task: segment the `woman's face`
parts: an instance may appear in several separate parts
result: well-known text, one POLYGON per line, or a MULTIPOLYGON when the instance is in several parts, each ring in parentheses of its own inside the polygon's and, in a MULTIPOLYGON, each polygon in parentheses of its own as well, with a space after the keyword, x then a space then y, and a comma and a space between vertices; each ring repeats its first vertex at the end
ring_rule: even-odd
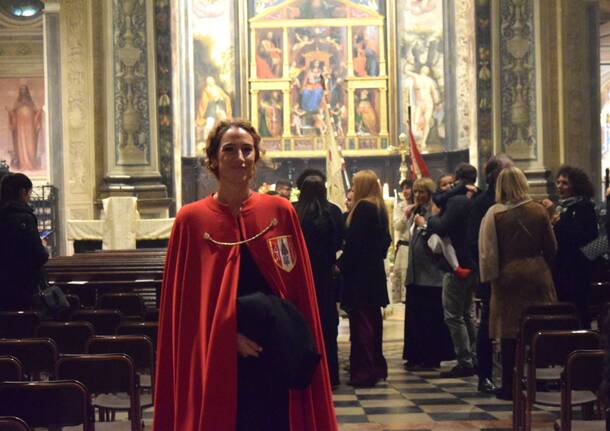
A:
POLYGON ((567 176, 561 175, 557 177, 555 184, 560 198, 565 199, 573 196, 573 191, 572 186, 567 176))
POLYGON ((430 195, 428 191, 423 189, 416 188, 415 190, 414 188, 414 194, 415 202, 417 205, 421 205, 425 204, 429 201, 430 197, 430 195))
POLYGON ((244 129, 235 127, 230 127, 221 138, 217 156, 211 161, 218 165, 218 178, 221 183, 230 183, 238 185, 247 185, 254 176, 256 159, 254 141, 253 137, 244 129))
POLYGON ((346 197, 345 204, 349 212, 353 207, 354 203, 353 200, 354 196, 354 192, 350 190, 347 194, 346 197))
POLYGON ((446 175, 439 179, 439 189, 442 193, 448 190, 453 182, 454 182, 454 179, 452 175, 446 175))

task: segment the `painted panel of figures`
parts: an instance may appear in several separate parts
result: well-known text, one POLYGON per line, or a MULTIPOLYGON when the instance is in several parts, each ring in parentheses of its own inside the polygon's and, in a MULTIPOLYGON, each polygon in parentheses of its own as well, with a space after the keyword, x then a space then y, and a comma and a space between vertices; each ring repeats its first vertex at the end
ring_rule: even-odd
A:
POLYGON ((353 63, 354 75, 358 77, 374 77, 379 76, 379 28, 374 26, 366 27, 353 27, 353 63))
POLYGON ((44 104, 45 98, 43 78, 0 78, 0 105, 4 107, 4 115, 0 115, 0 160, 5 160, 10 166, 12 171, 25 172, 29 175, 36 177, 48 177, 48 152, 44 130, 44 104))
POLYGON ((346 109, 346 96, 345 79, 347 75, 346 32, 344 28, 298 28, 289 30, 289 37, 292 43, 291 58, 291 114, 292 118, 291 131, 294 136, 315 135, 321 135, 326 127, 323 114, 326 102, 330 103, 329 110, 336 112, 338 124, 342 126, 341 131, 345 130, 347 126, 345 113, 346 109), (328 100, 324 100, 324 88, 328 90, 328 100))
POLYGON ((233 115, 236 102, 235 46, 234 25, 236 17, 233 0, 192 0, 193 61, 195 92, 195 134, 198 152, 204 147, 207 136, 216 121, 228 118, 233 115))
POLYGON ((427 151, 441 151, 445 149, 445 117, 443 30, 443 0, 399 0, 397 4, 397 33, 399 37, 399 73, 400 103, 399 118, 401 131, 406 131, 408 127, 408 107, 411 106, 413 133, 419 147, 427 151))
POLYGON ((273 91, 263 91, 259 93, 259 105, 258 109, 259 117, 259 132, 262 137, 281 137, 283 129, 283 125, 282 121, 283 115, 283 96, 281 91, 275 90, 273 91))
POLYGON ((379 133, 379 113, 380 109, 379 102, 380 98, 379 94, 379 90, 369 89, 360 89, 355 92, 355 117, 356 133, 359 135, 375 135, 379 133))

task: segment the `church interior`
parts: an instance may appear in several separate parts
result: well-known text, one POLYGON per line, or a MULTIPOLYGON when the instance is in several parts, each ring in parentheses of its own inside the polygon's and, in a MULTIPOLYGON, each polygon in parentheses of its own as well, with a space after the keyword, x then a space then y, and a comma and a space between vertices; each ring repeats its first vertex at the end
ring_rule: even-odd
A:
MULTIPOLYGON (((139 321, 141 331, 157 324, 166 249, 178 211, 188 204, 210 196, 217 188, 217 177, 205 166, 207 140, 218 121, 246 117, 261 135, 260 154, 251 188, 265 194, 283 180, 293 184, 292 201, 297 200, 296 180, 305 169, 320 169, 328 177, 329 199, 345 211, 345 197, 355 173, 367 169, 377 174, 389 214, 402 198, 400 182, 414 173, 414 152, 420 153, 433 181, 467 162, 478 170, 478 187, 485 189, 485 163, 493 155, 504 153, 524 172, 533 200, 556 196, 555 179, 561 165, 573 165, 585 171, 592 182, 597 213, 603 221, 610 178, 610 0, 0 0, 0 123, 0 174, 25 173, 34 183, 31 202, 50 257, 46 269, 50 284, 58 286, 85 311, 98 305, 101 295, 127 291, 141 298, 139 316, 122 316, 121 328, 139 321)), ((528 404, 530 399, 507 401, 477 390, 477 376, 442 378, 437 370, 406 370, 403 366, 404 298, 390 292, 390 304, 384 309, 383 348, 388 364, 387 378, 370 388, 348 386, 350 333, 345 312, 341 312, 338 334, 340 383, 332 391, 338 427, 342 431, 462 430, 503 431, 606 429, 607 399, 574 410, 574 419, 591 419, 584 429, 565 424, 561 404, 528 404)), ((98 429, 152 429, 153 413, 150 377, 155 367, 150 363, 138 413, 128 408, 99 410, 98 429)), ((610 264, 606 262, 593 279, 596 314, 610 298, 610 264)), ((494 343, 494 375, 500 367, 499 343, 494 343)), ((57 368, 28 375, 53 379, 57 368)), ((393 263, 389 257, 385 267, 390 280, 393 263)), ((558 372, 551 387, 560 390, 558 372)), ((0 338, 0 362, 6 350, 0 338)), ((387 256, 394 256, 396 237, 387 256)))

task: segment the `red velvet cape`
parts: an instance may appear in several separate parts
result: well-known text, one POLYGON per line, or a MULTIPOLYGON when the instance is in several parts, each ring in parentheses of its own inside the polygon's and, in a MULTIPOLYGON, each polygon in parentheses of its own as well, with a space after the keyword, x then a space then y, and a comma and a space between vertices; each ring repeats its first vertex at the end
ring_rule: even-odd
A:
POLYGON ((153 431, 235 431, 237 402, 236 299, 240 262, 240 247, 217 245, 205 237, 221 242, 236 242, 240 240, 240 227, 244 238, 251 238, 271 226, 263 235, 248 243, 250 253, 269 285, 277 295, 290 301, 299 309, 310 326, 322 359, 308 389, 290 391, 290 415, 291 431, 333 431, 337 428, 311 269, 308 254, 296 213, 291 204, 283 198, 253 193, 242 205, 238 219, 232 216, 227 206, 211 196, 183 207, 176 217, 168 247, 161 298, 153 431), (285 254, 277 255, 280 248, 285 254))

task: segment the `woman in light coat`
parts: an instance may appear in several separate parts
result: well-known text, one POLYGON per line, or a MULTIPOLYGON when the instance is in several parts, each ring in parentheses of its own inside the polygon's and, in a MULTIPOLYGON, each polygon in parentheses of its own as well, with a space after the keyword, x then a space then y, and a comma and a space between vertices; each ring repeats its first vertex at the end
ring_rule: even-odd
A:
POLYGON ((553 302, 557 300, 550 268, 557 248, 557 244, 547 212, 543 206, 529 198, 527 180, 521 169, 514 167, 502 169, 496 183, 496 204, 489 209, 482 222, 479 238, 480 262, 480 276, 482 282, 491 282, 492 288, 490 311, 490 338, 501 338, 502 360, 502 387, 497 397, 504 399, 512 399, 512 379, 515 356, 516 338, 519 328, 520 317, 528 305, 537 302, 553 302))

